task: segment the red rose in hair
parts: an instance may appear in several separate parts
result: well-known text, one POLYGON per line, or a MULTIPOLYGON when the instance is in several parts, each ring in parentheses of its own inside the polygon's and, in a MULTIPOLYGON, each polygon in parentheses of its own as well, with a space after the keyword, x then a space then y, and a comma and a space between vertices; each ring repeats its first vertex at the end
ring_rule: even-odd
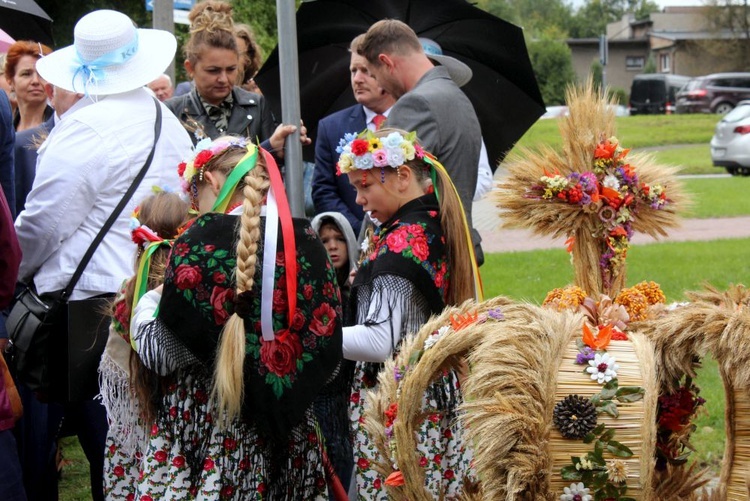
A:
POLYGON ((352 153, 357 156, 360 156, 368 152, 369 147, 369 141, 362 139, 357 139, 352 142, 351 149, 352 153))
POLYGON ((275 339, 271 341, 263 341, 260 350, 260 358, 262 363, 273 373, 281 377, 295 371, 297 360, 301 357, 302 351, 302 347, 299 338, 296 334, 292 333, 287 330, 283 330, 276 334, 275 339))
POLYGON ((186 163, 184 162, 180 162, 182 163, 178 164, 178 174, 181 178, 183 176, 186 169, 186 163))
POLYGON ((208 161, 212 158, 213 154, 210 150, 203 150, 195 156, 194 165, 195 169, 198 170, 208 161))
POLYGON ((336 312, 329 303, 324 303, 313 311, 313 319, 310 324, 309 329, 318 336, 328 337, 332 335, 334 330, 336 316, 336 312))
POLYGON ((225 304, 232 302, 234 297, 234 291, 231 289, 220 287, 214 287, 211 294, 210 301, 213 310, 214 320, 217 325, 222 325, 228 320, 230 313, 225 309, 225 304))
POLYGON ((175 285, 179 290, 191 289, 198 285, 201 282, 202 278, 201 270, 199 266, 193 266, 182 264, 177 267, 175 271, 175 285))

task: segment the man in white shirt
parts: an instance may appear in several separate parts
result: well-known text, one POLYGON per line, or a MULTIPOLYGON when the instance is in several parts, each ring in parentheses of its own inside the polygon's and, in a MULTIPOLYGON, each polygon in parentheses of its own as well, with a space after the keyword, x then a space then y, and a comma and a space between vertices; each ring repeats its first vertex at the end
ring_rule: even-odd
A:
MULTIPOLYGON (((71 295, 70 300, 81 300, 115 293, 124 279, 131 276, 134 248, 130 240, 128 220, 135 206, 151 192, 152 186, 178 188, 177 164, 190 152, 192 142, 181 124, 162 104, 155 101, 144 87, 162 73, 174 57, 177 45, 174 36, 164 31, 137 29, 128 17, 116 11, 100 10, 86 15, 76 24, 74 45, 59 50, 39 60, 37 69, 43 78, 57 87, 84 95, 55 127, 39 150, 36 176, 24 210, 16 221, 16 229, 24 255, 18 279, 27 283, 33 281, 40 295, 65 289, 90 244, 144 165, 153 145, 157 105, 162 108, 162 123, 151 166, 136 192, 97 248, 71 295)), ((78 402, 67 402, 68 393, 62 391, 67 423, 76 429, 90 463, 93 499, 103 499, 102 476, 104 445, 107 427, 104 409, 98 401, 88 399, 78 402)), ((63 362, 58 372, 52 372, 53 394, 69 388, 55 388, 55 384, 67 381, 69 374, 65 352, 73 344, 71 340, 83 338, 87 333, 64 330, 61 346, 50 346, 50 364, 63 362)), ((90 350, 89 356, 98 357, 100 353, 90 350)))

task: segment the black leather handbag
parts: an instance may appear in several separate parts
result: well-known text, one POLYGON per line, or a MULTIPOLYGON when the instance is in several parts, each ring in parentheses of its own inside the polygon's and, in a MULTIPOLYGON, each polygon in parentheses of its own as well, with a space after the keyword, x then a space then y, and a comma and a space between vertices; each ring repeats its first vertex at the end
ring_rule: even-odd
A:
POLYGON ((10 342, 11 364, 17 377, 33 391, 47 392, 49 388, 49 353, 47 349, 52 332, 65 328, 59 320, 59 314, 65 303, 58 294, 41 296, 37 294, 33 286, 25 286, 18 295, 6 321, 6 326, 9 333, 10 342))
MULTIPOLYGON (((145 176, 153 159, 156 145, 160 135, 162 119, 162 111, 158 100, 154 99, 156 110, 156 117, 153 146, 142 168, 119 203, 91 243, 65 289, 54 293, 38 295, 33 285, 27 285, 17 294, 15 302, 6 321, 6 327, 8 332, 12 365, 17 378, 35 392, 48 393, 51 385, 53 368, 62 364, 53 362, 52 357, 63 357, 65 353, 56 353, 52 346, 58 347, 59 343, 53 343, 52 337, 58 338, 68 334, 68 299, 98 246, 131 198, 145 176)), ((89 357, 100 356, 106 341, 105 335, 97 354, 95 345, 91 347, 89 357)), ((98 358, 93 371, 95 381, 98 358)), ((92 313, 98 313, 92 309, 92 313)))

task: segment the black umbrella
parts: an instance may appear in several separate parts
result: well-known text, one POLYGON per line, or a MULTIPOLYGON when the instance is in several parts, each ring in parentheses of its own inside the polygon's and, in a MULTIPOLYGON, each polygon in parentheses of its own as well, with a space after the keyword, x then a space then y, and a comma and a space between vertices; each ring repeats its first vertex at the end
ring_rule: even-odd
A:
POLYGON ((52 20, 47 14, 37 3, 32 0, 0 0, 0 28, 10 35, 16 40, 30 40, 43 43, 49 46, 53 46, 52 27, 52 20))
MULTIPOLYGON (((521 28, 481 10, 462 0, 387 0, 368 2, 360 0, 318 0, 303 3, 296 15, 302 118, 314 139, 318 120, 332 113, 355 103, 349 81, 349 44, 354 37, 364 32, 376 21, 387 18, 403 20, 421 37, 429 38, 440 44, 444 54, 455 57, 470 66, 473 72, 473 79, 462 88, 473 103, 478 116, 493 167, 525 132, 544 112, 544 104, 529 59, 521 28)), ((278 51, 274 50, 256 77, 259 86, 276 112, 280 109, 278 51)), ((312 147, 305 149, 305 159, 312 161, 314 154, 312 147)))

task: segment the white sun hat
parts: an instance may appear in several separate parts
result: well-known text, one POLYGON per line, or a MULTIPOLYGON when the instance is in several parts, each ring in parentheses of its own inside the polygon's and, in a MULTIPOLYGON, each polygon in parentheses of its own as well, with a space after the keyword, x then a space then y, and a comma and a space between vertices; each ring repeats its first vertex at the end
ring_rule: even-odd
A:
POLYGON ((441 46, 436 42, 427 38, 420 37, 419 40, 426 56, 431 60, 446 68, 451 78, 457 86, 461 87, 471 80, 473 73, 469 66, 455 58, 443 54, 441 46))
POLYGON ((56 51, 38 60, 36 66, 37 71, 45 80, 62 89, 88 95, 108 95, 122 93, 144 86, 163 73, 174 57, 177 46, 176 38, 169 32, 151 29, 137 29, 132 20, 124 14, 111 10, 97 10, 86 15, 77 22, 74 31, 74 44, 56 51))

